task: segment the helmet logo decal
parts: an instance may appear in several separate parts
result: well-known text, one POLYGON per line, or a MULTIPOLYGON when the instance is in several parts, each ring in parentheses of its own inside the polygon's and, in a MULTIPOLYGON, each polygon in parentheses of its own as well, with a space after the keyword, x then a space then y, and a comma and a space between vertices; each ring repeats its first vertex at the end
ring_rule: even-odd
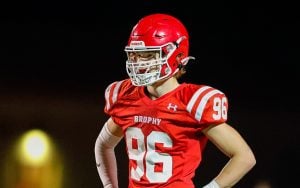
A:
POLYGON ((145 45, 144 41, 131 41, 130 44, 131 47, 145 47, 145 45))

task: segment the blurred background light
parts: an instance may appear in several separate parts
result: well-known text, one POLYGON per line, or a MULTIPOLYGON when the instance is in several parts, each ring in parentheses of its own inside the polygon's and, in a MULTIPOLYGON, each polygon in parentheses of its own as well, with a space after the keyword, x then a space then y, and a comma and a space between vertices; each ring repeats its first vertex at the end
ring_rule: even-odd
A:
POLYGON ((21 155, 20 155, 23 162, 28 164, 35 165, 41 165, 46 162, 49 158, 49 155, 51 155, 50 146, 50 141, 48 137, 43 131, 39 130, 31 130, 25 134, 21 140, 21 147, 20 149, 21 155))
POLYGON ((6 157, 4 162, 3 179, 3 185, 0 185, 0 187, 7 188, 63 188, 63 173, 64 167, 62 159, 62 156, 59 151, 57 145, 51 137, 45 131, 38 129, 31 129, 33 130, 28 130, 17 137, 14 140, 8 148, 6 157))

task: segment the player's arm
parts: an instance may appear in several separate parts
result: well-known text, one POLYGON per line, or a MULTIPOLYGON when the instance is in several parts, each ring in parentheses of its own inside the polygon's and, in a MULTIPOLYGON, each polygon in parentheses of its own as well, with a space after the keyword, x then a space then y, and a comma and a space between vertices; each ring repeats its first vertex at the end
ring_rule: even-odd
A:
POLYGON ((121 128, 116 124, 115 124, 111 118, 110 118, 105 124, 100 132, 100 133, 96 140, 95 147, 94 152, 95 150, 95 157, 98 173, 103 184, 104 188, 118 188, 117 169, 117 164, 115 155, 114 150, 115 146, 119 143, 123 136, 121 128))
POLYGON ((203 132, 213 144, 217 146, 224 154, 230 158, 228 162, 214 180, 211 187, 216 187, 215 182, 221 188, 225 188, 234 186, 247 172, 251 170, 254 165, 256 164, 256 160, 254 155, 250 147, 238 132, 231 126, 225 123, 215 126, 211 126, 205 129, 203 132))

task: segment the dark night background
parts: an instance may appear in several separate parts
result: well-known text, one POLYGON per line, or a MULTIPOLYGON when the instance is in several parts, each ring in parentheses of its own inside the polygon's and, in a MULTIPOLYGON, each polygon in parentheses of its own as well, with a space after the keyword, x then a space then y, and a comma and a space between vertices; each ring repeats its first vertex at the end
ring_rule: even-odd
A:
MULTIPOLYGON (((157 12, 170 13, 182 20, 190 34, 190 55, 195 56, 197 60, 189 64, 188 73, 181 81, 211 85, 225 92, 230 100, 229 121, 245 138, 256 154, 257 164, 251 172, 235 186, 244 188, 253 187, 255 182, 260 179, 270 180, 274 187, 291 187, 299 184, 297 172, 299 168, 300 147, 299 140, 300 101, 298 90, 300 73, 299 62, 299 32, 299 11, 295 3, 287 1, 230 1, 182 1, 172 0, 109 1, 53 1, 46 0, 42 1, 5 1, 0 4, 1 19, 0 58, 0 162, 4 157, 7 149, 15 137, 32 128, 39 128, 45 130, 55 139, 62 151, 65 161, 66 187, 79 188, 101 187, 94 160, 94 142, 107 117, 103 114, 104 90, 109 83, 126 77, 124 48, 133 25, 144 15, 157 12)), ((198 187, 210 181, 226 162, 226 158, 215 148, 209 144, 204 157, 203 164, 199 167, 195 180, 198 187)), ((127 182, 127 165, 122 141, 117 156, 119 164, 120 187, 124 188, 127 182)))

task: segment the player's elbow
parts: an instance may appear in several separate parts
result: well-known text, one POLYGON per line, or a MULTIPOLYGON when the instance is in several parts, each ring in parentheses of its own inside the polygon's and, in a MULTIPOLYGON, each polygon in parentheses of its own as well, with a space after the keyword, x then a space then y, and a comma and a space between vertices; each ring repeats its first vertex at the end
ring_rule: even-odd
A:
POLYGON ((256 159, 254 154, 251 149, 247 148, 246 150, 240 150, 239 152, 232 156, 233 161, 236 161, 242 169, 246 172, 250 171, 255 165, 256 163, 256 159))
POLYGON ((256 164, 256 159, 253 153, 252 154, 252 155, 250 159, 251 164, 251 168, 253 168, 256 164))
POLYGON ((243 156, 245 165, 249 171, 250 170, 256 165, 256 159, 254 153, 250 150, 244 153, 244 158, 243 156))
POLYGON ((98 154, 103 153, 104 148, 105 150, 105 145, 103 143, 101 139, 101 136, 99 135, 96 140, 94 145, 94 149, 95 155, 100 155, 98 154))
POLYGON ((101 145, 98 138, 97 138, 94 145, 94 150, 95 154, 98 154, 101 149, 102 146, 101 145))

